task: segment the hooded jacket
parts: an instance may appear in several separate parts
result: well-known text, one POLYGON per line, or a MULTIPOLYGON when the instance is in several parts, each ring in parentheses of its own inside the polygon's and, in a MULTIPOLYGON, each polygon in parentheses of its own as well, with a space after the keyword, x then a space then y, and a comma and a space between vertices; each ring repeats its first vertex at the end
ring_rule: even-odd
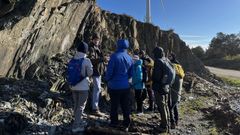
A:
POLYGON ((110 56, 110 58, 109 62, 107 66, 106 77, 105 76, 107 83, 108 81, 108 87, 113 90, 119 90, 126 89, 130 88, 129 79, 130 78, 132 77, 132 73, 133 63, 132 59, 128 54, 126 50, 129 46, 129 44, 127 40, 118 40, 117 44, 118 48, 116 52, 110 56))
POLYGON ((143 81, 143 76, 142 67, 143 61, 141 60, 137 60, 134 64, 133 68, 133 72, 132 83, 134 89, 137 90, 141 90, 145 88, 143 81))
POLYGON ((84 58, 82 65, 81 75, 84 76, 86 76, 86 78, 84 79, 76 85, 70 88, 73 90, 82 91, 89 90, 89 78, 93 73, 92 63, 91 63, 90 59, 86 58, 86 54, 81 52, 77 52, 74 57, 74 59, 79 59, 84 58))
POLYGON ((165 54, 162 48, 161 47, 157 47, 153 50, 154 58, 154 64, 152 76, 152 82, 153 80, 152 89, 155 91, 160 91, 161 94, 164 94, 163 90, 162 90, 164 86, 162 83, 162 81, 164 73, 164 64, 161 59, 164 59, 165 54))

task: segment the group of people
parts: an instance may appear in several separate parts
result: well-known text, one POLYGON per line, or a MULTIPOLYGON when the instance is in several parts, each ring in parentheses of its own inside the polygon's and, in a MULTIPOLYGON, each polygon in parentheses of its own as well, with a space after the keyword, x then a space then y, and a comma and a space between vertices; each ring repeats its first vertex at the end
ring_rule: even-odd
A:
POLYGON ((110 114, 110 120, 109 127, 119 127, 118 111, 119 105, 121 108, 123 116, 123 121, 121 124, 121 128, 127 132, 131 122, 130 115, 132 111, 131 96, 131 90, 134 90, 137 109, 136 110, 137 114, 144 115, 143 102, 148 94, 148 106, 147 111, 157 110, 160 112, 161 122, 159 129, 160 132, 164 132, 168 131, 169 127, 174 128, 178 123, 178 104, 180 99, 183 77, 183 75, 178 75, 178 71, 176 74, 174 83, 170 84, 163 82, 167 75, 165 70, 167 61, 175 69, 181 67, 175 56, 173 53, 167 58, 162 47, 155 47, 153 51, 154 58, 149 57, 143 50, 135 50, 132 55, 127 51, 129 47, 129 42, 125 39, 119 39, 117 42, 117 48, 113 54, 111 54, 110 58, 104 56, 100 48, 100 36, 97 34, 93 34, 92 41, 89 45, 84 42, 77 42, 77 51, 73 59, 82 60, 80 67, 81 69, 80 73, 83 78, 76 84, 70 86, 73 94, 74 106, 74 115, 75 119, 73 125, 73 132, 82 131, 87 124, 82 118, 84 109, 87 101, 90 81, 90 76, 93 84, 92 101, 92 114, 102 117, 102 113, 100 112, 98 103, 99 101, 99 95, 101 91, 101 78, 103 77, 107 84, 108 92, 110 96, 111 107, 110 114), (105 63, 107 63, 106 69, 105 67, 105 63))

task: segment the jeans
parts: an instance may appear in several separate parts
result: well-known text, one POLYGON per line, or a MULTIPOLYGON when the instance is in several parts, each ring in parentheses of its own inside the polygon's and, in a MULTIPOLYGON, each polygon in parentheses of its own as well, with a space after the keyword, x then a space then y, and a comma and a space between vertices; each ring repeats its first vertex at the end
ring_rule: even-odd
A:
POLYGON ((101 90, 101 76, 93 76, 93 85, 92 100, 92 110, 98 110, 99 108, 98 103, 99 105, 99 97, 101 90))
POLYGON ((131 109, 130 102, 130 89, 115 90, 109 89, 110 98, 111 104, 111 109, 110 116, 111 124, 116 125, 118 124, 118 108, 120 104, 121 110, 122 108, 123 118, 123 126, 128 127, 130 124, 130 107, 131 109))

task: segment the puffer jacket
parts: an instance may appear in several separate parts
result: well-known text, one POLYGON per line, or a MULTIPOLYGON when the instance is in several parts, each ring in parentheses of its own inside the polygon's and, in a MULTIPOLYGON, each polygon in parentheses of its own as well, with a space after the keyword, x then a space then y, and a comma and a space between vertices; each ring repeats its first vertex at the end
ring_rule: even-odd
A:
POLYGON ((143 61, 141 60, 137 60, 134 64, 133 68, 133 72, 132 83, 134 89, 137 90, 141 90, 145 88, 143 81, 143 76, 142 67, 143 61))

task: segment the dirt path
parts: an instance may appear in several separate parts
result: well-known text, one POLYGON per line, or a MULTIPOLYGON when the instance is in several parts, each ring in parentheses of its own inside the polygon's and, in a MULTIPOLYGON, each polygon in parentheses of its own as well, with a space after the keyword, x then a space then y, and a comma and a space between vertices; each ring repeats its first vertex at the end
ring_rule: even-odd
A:
POLYGON ((219 68, 211 67, 206 66, 206 68, 210 70, 210 72, 211 72, 219 76, 227 77, 231 77, 236 79, 240 79, 240 71, 234 70, 223 69, 219 68))

